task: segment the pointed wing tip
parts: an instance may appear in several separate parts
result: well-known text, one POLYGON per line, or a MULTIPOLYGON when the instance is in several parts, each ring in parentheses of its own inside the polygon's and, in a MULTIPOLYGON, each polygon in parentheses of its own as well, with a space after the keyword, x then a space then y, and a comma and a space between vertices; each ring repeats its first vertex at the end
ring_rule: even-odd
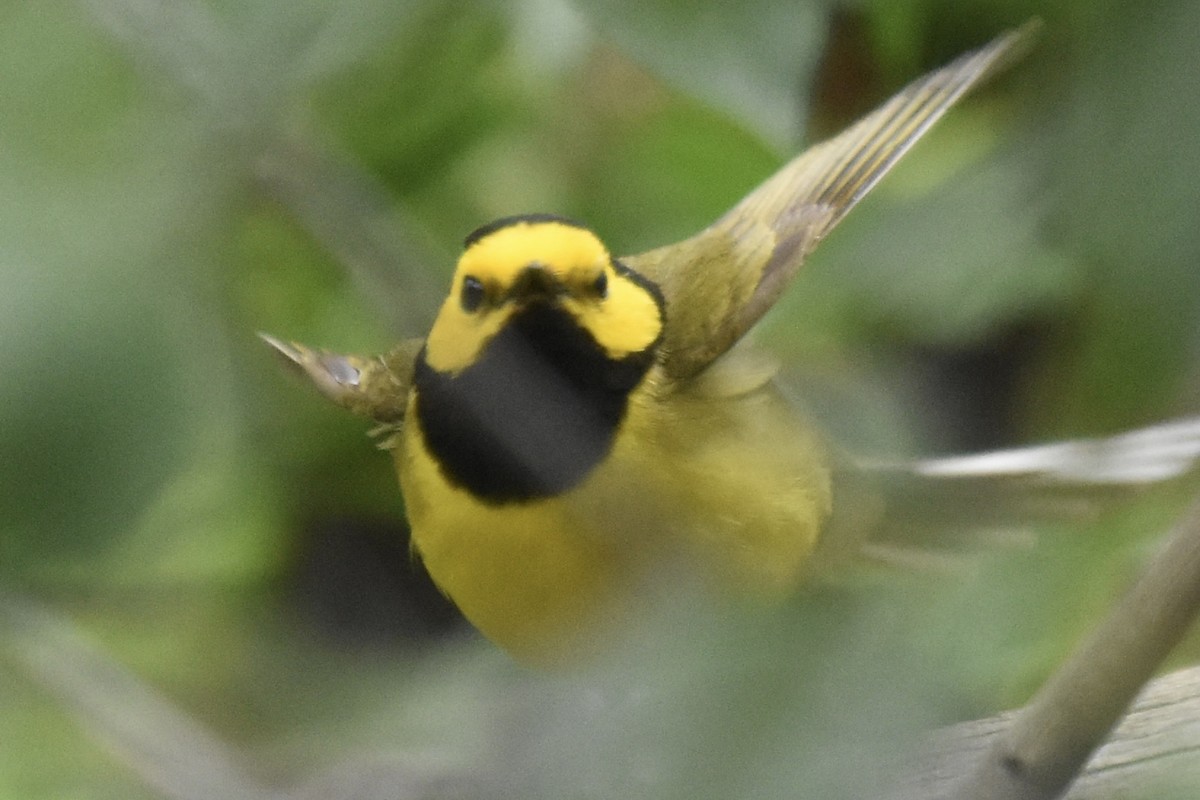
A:
POLYGON ((1034 45, 1046 27, 1044 20, 1035 15, 1019 26, 1005 33, 1003 37, 1015 43, 1019 42, 1021 47, 1030 47, 1034 45))
POLYGON ((992 62, 984 69, 988 75, 1002 70, 1025 57, 1036 45, 1046 26, 1041 17, 1033 17, 1022 24, 1003 33, 979 50, 977 54, 986 54, 992 62))
POLYGON ((290 366, 294 366, 303 369, 305 364, 305 351, 312 352, 295 343, 288 343, 265 332, 260 331, 255 334, 290 366))
POLYGON ((259 338, 271 346, 278 350, 282 350, 284 346, 283 342, 274 336, 263 331, 259 331, 255 333, 259 338))
POLYGON ((357 357, 319 351, 296 342, 288 342, 263 332, 257 332, 258 337, 271 347, 287 367, 306 376, 322 394, 340 405, 345 405, 351 393, 357 391, 363 371, 362 359, 357 357))
POLYGON ((287 368, 301 375, 324 397, 335 404, 357 415, 369 418, 390 426, 403 419, 406 409, 410 374, 395 371, 383 357, 366 357, 314 349, 300 343, 284 341, 260 331, 257 335, 280 357, 287 368))

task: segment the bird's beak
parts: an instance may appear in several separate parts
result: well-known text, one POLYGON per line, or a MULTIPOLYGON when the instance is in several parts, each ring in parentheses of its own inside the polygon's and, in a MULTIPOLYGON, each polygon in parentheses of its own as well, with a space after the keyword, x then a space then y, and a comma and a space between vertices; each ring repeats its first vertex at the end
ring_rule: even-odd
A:
POLYGON ((539 263, 535 262, 525 268, 519 275, 509 291, 509 297, 522 305, 539 300, 550 300, 563 293, 565 288, 555 275, 539 263))

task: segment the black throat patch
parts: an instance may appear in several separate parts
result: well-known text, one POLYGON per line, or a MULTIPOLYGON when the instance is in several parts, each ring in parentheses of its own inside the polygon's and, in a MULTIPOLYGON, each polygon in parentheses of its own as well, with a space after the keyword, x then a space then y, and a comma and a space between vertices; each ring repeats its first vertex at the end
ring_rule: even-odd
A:
POLYGON ((654 348, 619 359, 610 359, 596 341, 563 310, 544 304, 534 304, 517 313, 486 347, 476 363, 454 376, 438 372, 427 365, 423 351, 418 357, 413 380, 417 395, 415 416, 427 446, 447 480, 495 506, 555 496, 580 484, 608 453, 625 414, 630 392, 640 383, 654 360, 654 348))

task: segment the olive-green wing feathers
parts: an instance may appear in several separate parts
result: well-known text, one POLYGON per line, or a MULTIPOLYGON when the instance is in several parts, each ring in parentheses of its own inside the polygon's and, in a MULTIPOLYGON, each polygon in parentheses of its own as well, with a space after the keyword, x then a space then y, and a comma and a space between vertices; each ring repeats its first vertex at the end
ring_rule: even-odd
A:
POLYGON ((625 264, 659 284, 667 301, 667 331, 664 343, 664 368, 675 379, 691 378, 730 348, 773 304, 814 247, 877 183, 925 132, 969 89, 1014 59, 1036 22, 1002 36, 990 43, 915 81, 882 106, 839 135, 800 154, 708 228, 687 240, 624 259, 625 264))
MULTIPOLYGON (((742 200, 707 229, 686 240, 621 260, 659 285, 667 301, 667 324, 663 347, 663 365, 668 374, 679 381, 695 376, 738 341, 774 303, 813 248, 873 187, 946 110, 970 88, 1014 59, 1037 22, 1009 33, 912 83, 889 101, 843 133, 802 153, 742 200)), ((328 399, 352 411, 384 423, 402 421, 414 362, 423 341, 409 339, 384 356, 368 358, 321 351, 263 336, 292 365, 304 373, 328 399)))

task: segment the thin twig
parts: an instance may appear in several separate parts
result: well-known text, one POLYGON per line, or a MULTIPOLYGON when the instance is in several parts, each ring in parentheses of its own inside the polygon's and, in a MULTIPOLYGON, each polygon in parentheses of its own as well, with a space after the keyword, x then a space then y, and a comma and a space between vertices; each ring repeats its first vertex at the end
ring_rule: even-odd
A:
POLYGON ((1134 698, 1191 625, 1200 609, 1200 503, 1192 508, 1161 551, 1114 610, 1016 716, 1011 726, 990 746, 974 771, 946 796, 974 800, 1047 800, 1060 796, 1080 772, 1091 755, 1126 712, 1134 698))
MULTIPOLYGON (((1192 667, 1159 678, 1149 683, 1103 747, 1099 749, 1065 795, 1067 800, 1120 800, 1130 797, 1152 797, 1157 790, 1192 789, 1191 797, 1200 786, 1200 667, 1192 667)), ((1003 740, 1019 713, 1010 712, 996 717, 962 723, 936 731, 916 767, 888 800, 924 800, 954 796, 952 790, 961 785, 963 777, 976 768, 982 755, 1003 740)))
POLYGON ((6 654, 24 668, 25 673, 54 696, 87 733, 112 752, 143 781, 171 800, 274 800, 281 795, 250 777, 238 763, 232 749, 185 712, 87 641, 69 620, 31 601, 5 592, 0 594, 0 655, 6 654))
MULTIPOLYGON (((277 139, 258 161, 255 174, 263 191, 286 208, 342 266, 355 282, 362 296, 373 301, 377 312, 392 329, 403 335, 416 335, 427 330, 446 290, 431 279, 434 248, 421 243, 422 235, 396 208, 383 185, 347 159, 335 157, 333 150, 294 136, 277 139)), ((436 262, 450 263, 446 257, 436 262)))

